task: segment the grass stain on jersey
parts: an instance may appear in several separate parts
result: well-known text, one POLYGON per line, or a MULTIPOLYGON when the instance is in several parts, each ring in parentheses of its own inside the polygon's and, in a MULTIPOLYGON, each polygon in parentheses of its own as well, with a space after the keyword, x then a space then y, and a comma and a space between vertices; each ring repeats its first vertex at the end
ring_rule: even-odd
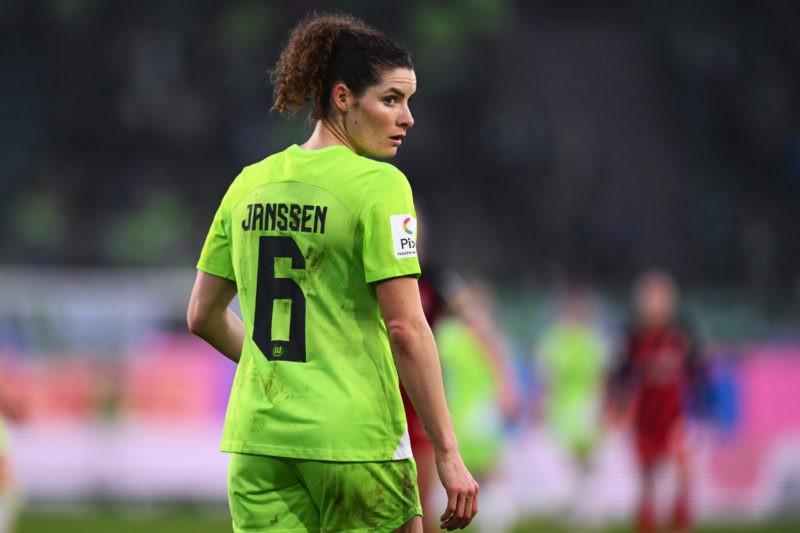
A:
POLYGON ((266 427, 267 423, 267 417, 262 414, 255 414, 251 420, 251 427, 254 432, 262 431, 266 427))
POLYGON ((316 272, 325 258, 327 254, 325 247, 321 249, 310 246, 307 251, 305 256, 306 260, 306 264, 307 270, 310 273, 316 272))
POLYGON ((252 379, 256 380, 264 392, 265 398, 274 406, 280 406, 292 397, 281 380, 275 367, 275 363, 270 364, 271 371, 265 374, 258 372, 254 372, 252 379))
POLYGON ((271 399, 273 404, 284 403, 279 401, 287 396, 286 390, 282 383, 276 378, 276 373, 272 371, 264 380, 264 391, 267 397, 271 399))

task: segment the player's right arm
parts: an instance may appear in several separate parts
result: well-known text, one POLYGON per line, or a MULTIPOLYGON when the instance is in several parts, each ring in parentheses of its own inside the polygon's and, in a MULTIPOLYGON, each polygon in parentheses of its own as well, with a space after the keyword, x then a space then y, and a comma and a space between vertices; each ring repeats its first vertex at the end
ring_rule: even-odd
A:
POLYGON ((244 342, 245 330, 243 323, 228 306, 237 293, 231 246, 231 214, 230 205, 236 202, 239 197, 237 186, 246 169, 229 187, 213 219, 197 264, 197 274, 187 310, 187 321, 190 331, 210 344, 228 358, 238 363, 244 342))
POLYGON ((478 510, 478 485, 466 468, 460 455, 451 419, 446 403, 440 365, 433 335, 423 313, 417 281, 414 277, 396 277, 375 284, 376 293, 387 329, 397 371, 418 415, 424 425, 435 450, 437 470, 448 496, 447 508, 441 518, 443 528, 451 530, 468 526, 478 510))
POLYGON ((203 272, 198 270, 187 310, 187 321, 190 331, 205 340, 224 355, 233 361, 238 362, 241 354, 245 333, 245 329, 242 322, 228 306, 238 291, 236 283, 228 279, 203 272))

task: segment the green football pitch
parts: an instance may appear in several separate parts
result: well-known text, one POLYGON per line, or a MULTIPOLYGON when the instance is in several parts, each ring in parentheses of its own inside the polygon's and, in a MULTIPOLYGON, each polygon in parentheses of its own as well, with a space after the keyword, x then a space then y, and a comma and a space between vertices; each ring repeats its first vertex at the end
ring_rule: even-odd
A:
POLYGON ((30 511, 22 515, 18 521, 15 533, 177 533, 231 533, 230 519, 224 509, 181 508, 177 509, 138 509, 122 510, 102 508, 98 509, 30 511))
MULTIPOLYGON (((29 512, 20 518, 16 533, 139 533, 143 531, 150 533, 227 533, 231 531, 229 518, 223 509, 200 509, 188 508, 171 510, 129 511, 125 512, 109 509, 74 511, 65 511, 29 512)), ((695 533, 786 533, 800 531, 800 524, 776 524, 752 526, 706 526, 697 528, 695 533)), ((518 524, 513 531, 517 533, 573 533, 575 528, 565 528, 543 520, 532 519, 518 524)), ((621 527, 613 527, 600 530, 591 530, 600 533, 629 533, 631 528, 621 527)), ((470 528, 466 531, 481 531, 476 528, 470 528)), ((484 529, 483 533, 491 533, 491 529, 484 529)))

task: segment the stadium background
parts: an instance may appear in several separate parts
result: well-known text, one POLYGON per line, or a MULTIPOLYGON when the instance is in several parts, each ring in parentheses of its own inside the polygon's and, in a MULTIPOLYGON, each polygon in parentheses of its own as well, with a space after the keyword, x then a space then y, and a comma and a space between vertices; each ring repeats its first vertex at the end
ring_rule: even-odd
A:
MULTIPOLYGON (((485 280, 496 289, 497 321, 516 350, 521 384, 534 383, 528 355, 565 280, 578 278, 595 289, 609 335, 618 334, 624 319, 628 285, 640 269, 657 265, 673 272, 684 288, 686 305, 702 331, 728 402, 715 413, 698 449, 700 515, 708 523, 794 521, 800 517, 800 239, 800 8, 794 1, 570 1, 452 0, 447 2, 297 1, 100 2, 96 0, 6 0, 0 10, 0 152, 2 159, 0 186, 0 365, 29 405, 30 421, 12 429, 11 455, 26 502, 21 531, 66 531, 68 524, 93 519, 100 531, 123 531, 125 521, 156 530, 224 531, 225 456, 215 451, 233 366, 184 332, 183 315, 197 254, 217 203, 239 168, 308 135, 303 117, 287 122, 268 112, 271 94, 266 75, 290 26, 310 9, 346 9, 406 42, 414 53, 420 88, 413 101, 416 124, 395 162, 411 179, 429 234, 427 258, 485 280)), ((563 459, 529 408, 508 435, 498 475, 486 485, 483 524, 486 532, 559 510, 563 459)), ((611 435, 603 449, 596 512, 608 523, 624 522, 636 492, 623 437, 611 435)))

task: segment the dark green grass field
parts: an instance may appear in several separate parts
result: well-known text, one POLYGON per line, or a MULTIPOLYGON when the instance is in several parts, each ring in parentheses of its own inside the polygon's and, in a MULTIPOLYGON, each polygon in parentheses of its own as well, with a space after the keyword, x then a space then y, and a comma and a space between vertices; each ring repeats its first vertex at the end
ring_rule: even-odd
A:
POLYGON ((230 519, 226 511, 218 508, 206 509, 195 508, 121 510, 102 508, 98 509, 30 511, 23 514, 18 521, 15 533, 189 533, 231 533, 230 519))
MULTIPOLYGON (((58 511, 28 512, 21 517, 16 532, 21 533, 224 533, 231 532, 229 519, 224 509, 178 508, 167 510, 158 510, 122 511, 110 509, 91 509, 79 511, 58 511)), ((696 529, 696 533, 792 533, 800 531, 800 524, 774 524, 730 526, 701 526, 696 529)), ((532 519, 518 524, 513 531, 517 533, 575 533, 574 529, 561 527, 551 522, 538 519, 532 519)), ((620 526, 593 531, 599 533, 630 533, 630 528, 620 526)), ((489 529, 484 529, 482 533, 494 533, 489 529)), ((468 530, 478 531, 475 527, 468 530)))

